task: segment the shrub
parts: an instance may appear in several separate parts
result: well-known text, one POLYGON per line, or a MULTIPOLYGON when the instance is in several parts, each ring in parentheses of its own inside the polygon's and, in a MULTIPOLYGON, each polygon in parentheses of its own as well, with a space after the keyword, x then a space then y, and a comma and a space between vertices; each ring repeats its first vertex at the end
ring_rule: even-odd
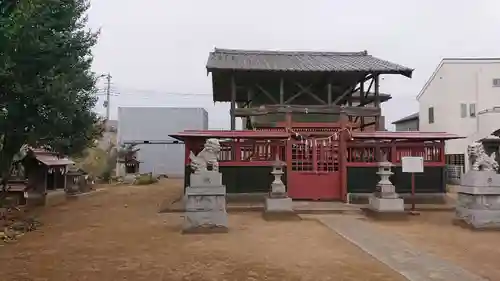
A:
POLYGON ((158 179, 152 176, 152 173, 148 173, 146 174, 141 174, 137 176, 134 184, 139 185, 147 185, 155 183, 159 180, 158 179))

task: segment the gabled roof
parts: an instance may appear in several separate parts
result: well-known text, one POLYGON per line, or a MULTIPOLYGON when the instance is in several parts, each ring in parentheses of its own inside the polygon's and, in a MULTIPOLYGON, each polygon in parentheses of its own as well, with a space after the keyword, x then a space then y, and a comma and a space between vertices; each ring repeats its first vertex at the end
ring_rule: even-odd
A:
POLYGON ((392 122, 392 124, 397 124, 402 123, 407 121, 416 120, 419 118, 419 113, 417 112, 402 118, 396 121, 392 122))
POLYGON ((426 90, 444 64, 451 63, 488 63, 495 62, 500 63, 500 58, 497 58, 492 57, 488 58, 443 58, 435 70, 426 82, 420 91, 416 98, 418 101, 422 95, 426 90))
POLYGON ((32 150, 36 159, 42 163, 48 166, 58 166, 71 165, 75 164, 73 161, 65 157, 58 157, 56 153, 42 149, 37 148, 32 150))
POLYGON ((206 68, 210 72, 216 70, 268 71, 312 72, 368 72, 384 74, 401 74, 407 77, 411 78, 413 69, 368 55, 367 51, 357 52, 322 52, 300 51, 265 51, 245 50, 217 49, 210 53, 206 68))
POLYGON ((75 164, 73 161, 67 158, 58 158, 57 156, 53 155, 44 154, 40 155, 41 154, 35 154, 36 159, 44 164, 48 166, 62 166, 75 164))

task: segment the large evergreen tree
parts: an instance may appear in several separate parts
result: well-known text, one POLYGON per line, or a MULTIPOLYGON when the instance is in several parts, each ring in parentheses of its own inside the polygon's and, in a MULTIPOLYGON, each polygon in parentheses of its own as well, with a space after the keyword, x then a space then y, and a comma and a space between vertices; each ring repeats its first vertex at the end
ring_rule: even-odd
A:
POLYGON ((46 146, 62 154, 75 154, 92 144, 96 137, 100 135, 101 129, 98 123, 98 116, 92 110, 96 102, 96 76, 91 70, 92 57, 91 48, 96 44, 97 34, 86 27, 86 12, 89 7, 89 0, 2 0, 0 4, 0 141, 0 170, 3 180, 7 178, 14 156, 24 144, 35 146, 46 146))

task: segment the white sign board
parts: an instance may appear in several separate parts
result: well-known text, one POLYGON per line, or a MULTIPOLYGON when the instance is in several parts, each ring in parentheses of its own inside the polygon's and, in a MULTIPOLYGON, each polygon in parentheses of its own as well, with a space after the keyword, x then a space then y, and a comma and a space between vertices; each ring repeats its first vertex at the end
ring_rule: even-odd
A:
POLYGON ((402 172, 407 173, 423 173, 424 168, 424 164, 423 157, 402 157, 402 172))

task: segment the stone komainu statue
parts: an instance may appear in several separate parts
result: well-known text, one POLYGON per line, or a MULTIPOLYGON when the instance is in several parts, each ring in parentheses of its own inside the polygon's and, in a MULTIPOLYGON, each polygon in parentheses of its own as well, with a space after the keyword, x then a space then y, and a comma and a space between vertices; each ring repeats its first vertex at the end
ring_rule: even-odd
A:
POLYGON ((467 149, 467 153, 469 158, 470 168, 471 170, 480 171, 498 171, 499 165, 495 159, 495 151, 489 157, 486 153, 483 144, 477 142, 473 142, 475 143, 470 144, 467 149))
POLYGON ((204 149, 196 155, 191 151, 189 157, 191 161, 190 165, 192 170, 196 173, 201 173, 199 172, 207 171, 207 168, 210 164, 212 171, 218 171, 219 166, 218 163, 218 158, 221 147, 219 141, 216 139, 207 139, 204 145, 204 149))

